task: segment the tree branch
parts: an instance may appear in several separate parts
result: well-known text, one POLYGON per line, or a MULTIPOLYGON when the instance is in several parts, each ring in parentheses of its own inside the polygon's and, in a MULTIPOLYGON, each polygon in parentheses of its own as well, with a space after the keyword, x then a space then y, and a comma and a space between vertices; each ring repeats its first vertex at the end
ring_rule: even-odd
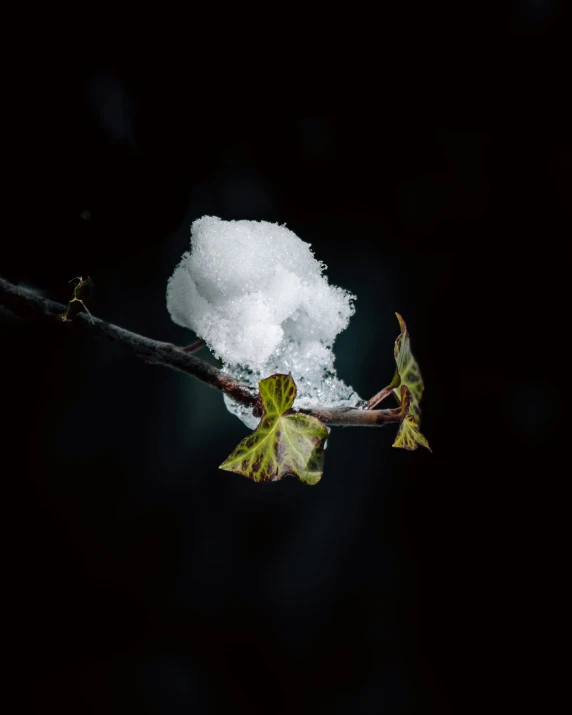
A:
MULTIPOLYGON (((189 348, 198 349, 198 342, 186 348, 178 348, 172 344, 158 341, 139 335, 95 317, 89 317, 84 313, 76 314, 71 321, 64 322, 62 318, 67 306, 39 296, 33 292, 0 278, 0 304, 11 311, 16 317, 53 323, 54 327, 59 324, 62 330, 71 330, 76 333, 114 342, 129 350, 147 363, 162 365, 190 375, 223 392, 236 401, 248 407, 255 407, 257 396, 248 385, 238 381, 212 365, 190 354, 189 348)), ((301 411, 316 417, 326 424, 334 426, 377 426, 400 421, 400 408, 384 410, 368 410, 353 408, 316 408, 301 411)))

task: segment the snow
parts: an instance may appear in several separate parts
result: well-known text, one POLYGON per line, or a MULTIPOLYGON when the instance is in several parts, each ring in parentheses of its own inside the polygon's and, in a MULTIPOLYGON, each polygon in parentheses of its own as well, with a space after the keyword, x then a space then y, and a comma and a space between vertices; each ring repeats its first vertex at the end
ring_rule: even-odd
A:
MULTIPOLYGON (((337 335, 346 328, 355 310, 353 304, 354 296, 342 288, 330 285, 324 273, 326 266, 315 258, 309 244, 303 241, 283 225, 248 220, 226 221, 209 215, 192 222, 191 231, 191 250, 183 255, 167 285, 167 307, 174 322, 195 332, 223 362, 223 370, 257 389, 259 380, 276 372, 291 373, 297 385, 296 407, 326 406, 356 406, 363 401, 336 376, 332 347, 337 335)), ((227 408, 253 429, 259 422, 250 411, 224 396, 227 408)))

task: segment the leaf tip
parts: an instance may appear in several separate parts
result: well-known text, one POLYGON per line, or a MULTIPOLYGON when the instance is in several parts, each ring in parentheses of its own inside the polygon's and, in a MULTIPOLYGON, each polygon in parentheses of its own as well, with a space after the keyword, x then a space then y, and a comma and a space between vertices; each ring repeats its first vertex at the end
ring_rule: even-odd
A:
POLYGON ((406 324, 403 318, 400 313, 396 312, 395 314, 398 320, 400 327, 402 333, 406 332, 407 328, 406 324))

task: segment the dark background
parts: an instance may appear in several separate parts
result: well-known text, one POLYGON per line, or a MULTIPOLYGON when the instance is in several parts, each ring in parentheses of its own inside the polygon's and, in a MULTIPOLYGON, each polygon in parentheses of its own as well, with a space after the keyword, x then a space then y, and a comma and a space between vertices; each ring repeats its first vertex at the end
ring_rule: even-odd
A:
POLYGON ((390 65, 391 83, 383 80, 383 66, 370 65, 327 107, 249 100, 248 77, 222 76, 218 101, 243 90, 245 103, 217 103, 189 87, 188 74, 201 74, 201 65, 182 54, 172 63, 153 48, 134 54, 94 44, 58 63, 38 64, 21 118, 34 151, 24 164, 24 203, 13 235, 0 245, 0 274, 65 303, 73 275, 92 275, 96 290, 88 305, 96 315, 151 337, 185 345, 194 338, 170 321, 165 304, 166 282, 189 243, 189 223, 204 215, 285 223, 327 264, 330 281, 357 294, 356 314, 336 345, 338 374, 366 398, 392 379, 397 310, 407 321, 425 381, 423 430, 434 453, 391 450, 395 429, 334 429, 327 445, 325 477, 312 489, 290 479, 264 486, 216 469, 247 431, 225 408, 221 396, 182 374, 144 364, 112 345, 81 339, 66 330, 1 318, 3 457, 8 535, 4 581, 10 600, 5 626, 18 634, 6 649, 18 677, 22 711, 70 713, 214 713, 291 714, 511 712, 524 704, 546 707, 565 671, 553 653, 562 629, 558 606, 563 560, 565 468, 551 462, 568 419, 562 396, 569 372, 566 348, 572 165, 570 116, 566 113, 565 48, 570 35, 563 2, 520 2, 505 12, 466 19, 454 45, 468 63, 455 75, 459 52, 447 54, 442 64, 419 61, 412 86, 390 65))

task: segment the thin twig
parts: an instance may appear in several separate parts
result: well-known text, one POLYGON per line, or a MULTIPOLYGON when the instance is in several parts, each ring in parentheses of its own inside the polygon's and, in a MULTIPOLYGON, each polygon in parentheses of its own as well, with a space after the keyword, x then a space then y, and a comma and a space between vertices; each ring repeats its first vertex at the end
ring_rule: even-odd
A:
MULTIPOLYGON (((165 366, 190 375, 223 392, 236 401, 248 407, 255 407, 257 396, 248 385, 233 378, 219 369, 171 344, 147 338, 92 316, 90 321, 85 313, 79 313, 61 329, 114 342, 121 345, 146 362, 165 366)), ((57 324, 64 325, 62 317, 66 310, 64 305, 39 296, 33 292, 0 278, 0 304, 9 309, 16 317, 57 324)), ((327 424, 341 426, 379 426, 400 420, 400 410, 369 410, 353 408, 323 408, 317 407, 310 410, 302 410, 307 414, 313 415, 327 424)))

